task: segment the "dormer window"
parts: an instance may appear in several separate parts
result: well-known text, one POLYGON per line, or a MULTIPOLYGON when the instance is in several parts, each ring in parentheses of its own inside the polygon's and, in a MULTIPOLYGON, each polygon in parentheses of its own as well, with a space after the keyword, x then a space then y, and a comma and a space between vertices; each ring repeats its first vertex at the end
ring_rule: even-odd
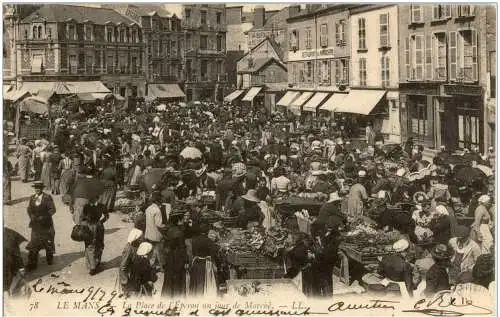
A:
POLYGON ((93 32, 93 25, 85 25, 85 30, 84 28, 85 36, 85 40, 88 41, 92 41, 94 37, 93 32))
POLYGON ((137 43, 138 41, 137 31, 134 27, 134 29, 132 29, 131 34, 131 42, 133 43, 137 43))
POLYGON ((67 39, 70 40, 77 40, 77 38, 76 25, 72 23, 68 24, 67 25, 67 39))
POLYGON ((34 25, 32 29, 32 39, 42 39, 42 26, 40 25, 34 25))
POLYGON ((106 26, 106 41, 109 42, 113 42, 114 37, 113 36, 113 27, 109 26, 106 26))

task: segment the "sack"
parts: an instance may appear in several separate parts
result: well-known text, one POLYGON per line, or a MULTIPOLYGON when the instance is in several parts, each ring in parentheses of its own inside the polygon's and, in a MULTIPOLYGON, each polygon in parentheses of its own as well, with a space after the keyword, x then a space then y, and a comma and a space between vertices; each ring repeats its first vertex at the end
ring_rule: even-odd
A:
POLYGON ((71 235, 71 239, 78 242, 83 242, 91 240, 92 236, 91 232, 88 226, 84 225, 75 225, 72 230, 71 235))

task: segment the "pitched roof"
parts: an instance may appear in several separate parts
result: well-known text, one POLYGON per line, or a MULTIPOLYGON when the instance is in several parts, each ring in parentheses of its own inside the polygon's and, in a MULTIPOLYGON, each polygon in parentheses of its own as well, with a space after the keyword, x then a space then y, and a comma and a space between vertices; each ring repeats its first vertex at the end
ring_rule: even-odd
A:
POLYGON ((244 57, 252 52, 260 46, 265 42, 268 41, 272 47, 273 49, 279 57, 282 62, 284 59, 284 52, 280 45, 271 37, 267 36, 257 44, 253 47, 246 53, 240 58, 239 57, 238 61, 242 59, 244 57))
MULTIPOLYGON (((263 27, 257 28, 253 28, 248 32, 256 31, 269 30, 273 30, 286 29, 287 25, 287 21, 286 21, 289 16, 289 9, 290 8, 286 7, 268 17, 267 18, 267 14, 270 12, 266 12, 266 19, 264 23, 263 27)), ((272 10, 271 13, 273 12, 272 10)))
POLYGON ((78 23, 82 23, 87 20, 89 20, 96 24, 104 24, 107 22, 111 22, 116 24, 121 23, 130 24, 134 22, 133 20, 117 12, 112 9, 71 5, 50 3, 44 5, 39 9, 24 19, 23 19, 22 23, 29 23, 34 20, 41 18, 46 20, 48 22, 65 22, 70 19, 74 20, 78 23))
POLYGON ((243 65, 242 69, 238 70, 238 72, 253 73, 260 71, 263 68, 267 65, 273 62, 277 64, 285 70, 286 70, 286 66, 274 58, 272 57, 267 58, 253 59, 252 67, 248 68, 248 65, 243 65))

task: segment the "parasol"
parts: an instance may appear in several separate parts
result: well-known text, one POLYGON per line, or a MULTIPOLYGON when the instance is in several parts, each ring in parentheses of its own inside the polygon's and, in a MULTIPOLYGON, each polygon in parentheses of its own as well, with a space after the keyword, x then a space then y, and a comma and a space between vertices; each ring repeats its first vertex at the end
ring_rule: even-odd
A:
POLYGON ((73 198, 80 198, 91 199, 100 196, 104 191, 104 184, 101 180, 93 178, 78 178, 75 183, 75 187, 73 193, 73 198))
POLYGON ((475 168, 480 170, 481 171, 488 177, 493 176, 493 172, 491 168, 485 165, 479 164, 475 166, 475 168))
POLYGON ((198 159, 202 158, 202 152, 198 149, 194 147, 187 147, 183 149, 179 155, 184 158, 187 159, 198 159))
POLYGON ((454 170, 454 175, 453 177, 458 184, 471 184, 475 182, 476 181, 483 181, 487 179, 487 175, 482 171, 479 169, 468 166, 462 166, 457 169, 456 166, 454 170))
POLYGON ((49 109, 49 105, 47 101, 43 98, 38 96, 33 96, 27 98, 20 102, 20 111, 29 112, 40 114, 44 114, 48 113, 49 109))

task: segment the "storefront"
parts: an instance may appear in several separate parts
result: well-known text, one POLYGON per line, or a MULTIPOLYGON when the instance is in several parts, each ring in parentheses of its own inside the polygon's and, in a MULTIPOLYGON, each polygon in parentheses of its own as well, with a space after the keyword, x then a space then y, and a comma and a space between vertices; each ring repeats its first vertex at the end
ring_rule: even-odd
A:
POLYGON ((478 146, 482 151, 484 137, 483 133, 484 129, 482 93, 481 87, 469 85, 410 84, 402 86, 401 101, 401 120, 405 133, 405 139, 412 137, 415 144, 419 144, 431 149, 437 149, 441 146, 445 146, 449 150, 454 151, 478 146))

